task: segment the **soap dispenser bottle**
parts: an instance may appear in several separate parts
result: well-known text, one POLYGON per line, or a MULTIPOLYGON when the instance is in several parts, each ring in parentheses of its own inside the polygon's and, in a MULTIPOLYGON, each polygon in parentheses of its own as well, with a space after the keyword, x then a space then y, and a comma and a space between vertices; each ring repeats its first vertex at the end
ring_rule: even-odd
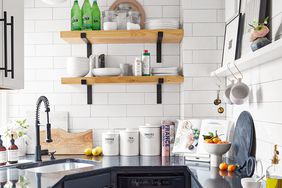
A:
POLYGON ((11 145, 8 149, 8 161, 10 164, 14 164, 18 162, 18 148, 15 144, 15 141, 13 137, 13 133, 11 136, 11 141, 10 139, 11 145))
POLYGON ((271 166, 267 168, 266 175, 266 188, 282 188, 282 165, 280 164, 279 163, 279 152, 276 144, 274 147, 274 155, 272 160, 272 164, 271 166))
POLYGON ((3 142, 1 138, 1 134, 0 137, 0 166, 5 165, 6 165, 7 161, 7 151, 5 147, 3 146, 3 142))

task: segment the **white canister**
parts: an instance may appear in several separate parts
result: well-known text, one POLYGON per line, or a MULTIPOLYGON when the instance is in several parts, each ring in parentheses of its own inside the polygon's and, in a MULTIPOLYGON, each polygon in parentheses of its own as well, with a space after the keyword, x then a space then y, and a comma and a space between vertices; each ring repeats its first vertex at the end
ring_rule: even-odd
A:
POLYGON ((119 155, 119 134, 115 132, 107 132, 102 134, 102 142, 103 154, 106 156, 112 156, 119 155))
POLYGON ((139 155, 139 131, 135 129, 125 129, 127 130, 120 131, 120 155, 125 156, 135 156, 139 155))
POLYGON ((152 125, 148 124, 144 126, 142 126, 139 128, 140 134, 140 155, 151 156, 155 156, 160 155, 160 125, 152 125))

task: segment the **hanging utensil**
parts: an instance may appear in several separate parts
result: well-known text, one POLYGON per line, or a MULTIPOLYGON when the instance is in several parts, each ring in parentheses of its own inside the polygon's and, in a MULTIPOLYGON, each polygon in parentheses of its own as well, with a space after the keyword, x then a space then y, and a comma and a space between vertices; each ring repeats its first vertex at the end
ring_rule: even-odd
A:
POLYGON ((220 98, 219 99, 220 90, 218 90, 217 93, 217 97, 214 101, 214 105, 219 106, 217 105, 221 104, 221 102, 222 102, 220 98))

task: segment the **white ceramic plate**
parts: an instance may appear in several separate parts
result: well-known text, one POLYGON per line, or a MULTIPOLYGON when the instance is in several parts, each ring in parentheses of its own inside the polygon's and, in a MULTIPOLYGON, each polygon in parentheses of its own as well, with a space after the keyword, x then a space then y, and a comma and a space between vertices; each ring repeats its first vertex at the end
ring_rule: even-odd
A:
POLYGON ((92 72, 94 75, 95 76, 99 77, 106 76, 119 76, 121 73, 121 69, 119 68, 96 68, 98 69, 93 69, 92 72))

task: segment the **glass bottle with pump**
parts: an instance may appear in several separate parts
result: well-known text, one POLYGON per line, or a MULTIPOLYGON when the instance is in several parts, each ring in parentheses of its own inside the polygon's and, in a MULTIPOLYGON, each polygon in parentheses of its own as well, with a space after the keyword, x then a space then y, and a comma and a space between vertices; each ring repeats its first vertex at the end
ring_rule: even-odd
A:
POLYGON ((11 145, 8 149, 8 162, 11 164, 17 163, 18 161, 18 148, 15 144, 15 141, 13 137, 14 137, 12 133, 11 138, 11 145))
POLYGON ((5 147, 3 146, 3 142, 1 138, 1 134, 0 137, 0 166, 5 165, 6 165, 7 161, 7 151, 5 147))
POLYGON ((267 168, 266 175, 266 188, 282 188, 282 165, 280 164, 279 163, 279 156, 278 158, 279 152, 277 148, 277 145, 275 145, 274 148, 274 155, 272 160, 272 164, 271 166, 267 168))

